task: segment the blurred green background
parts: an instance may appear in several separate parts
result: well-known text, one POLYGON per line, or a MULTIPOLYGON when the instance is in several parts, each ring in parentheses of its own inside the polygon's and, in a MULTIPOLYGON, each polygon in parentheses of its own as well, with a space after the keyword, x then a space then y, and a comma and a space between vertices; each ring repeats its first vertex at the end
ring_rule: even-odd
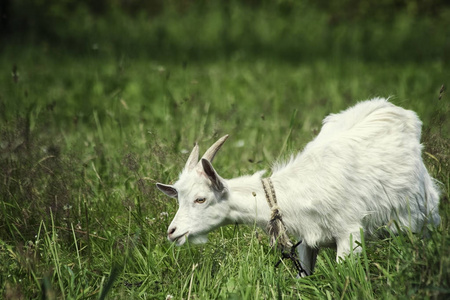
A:
POLYGON ((296 61, 303 61, 325 57, 337 59, 346 58, 383 61, 402 61, 449 60, 450 46, 450 3, 444 0, 369 0, 365 1, 343 0, 338 1, 282 0, 275 1, 255 0, 208 1, 118 0, 81 1, 69 0, 2 0, 2 48, 28 43, 41 47, 83 55, 92 52, 137 55, 156 59, 179 60, 205 60, 236 55, 296 61))

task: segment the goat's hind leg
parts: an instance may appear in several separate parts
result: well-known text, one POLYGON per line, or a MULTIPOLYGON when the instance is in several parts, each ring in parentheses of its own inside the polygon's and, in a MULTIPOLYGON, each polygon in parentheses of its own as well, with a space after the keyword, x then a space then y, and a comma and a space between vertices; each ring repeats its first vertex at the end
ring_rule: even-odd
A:
POLYGON ((300 262, 302 267, 306 272, 301 272, 300 277, 304 277, 308 276, 312 274, 314 270, 316 262, 319 249, 307 246, 303 241, 297 248, 297 250, 300 262))

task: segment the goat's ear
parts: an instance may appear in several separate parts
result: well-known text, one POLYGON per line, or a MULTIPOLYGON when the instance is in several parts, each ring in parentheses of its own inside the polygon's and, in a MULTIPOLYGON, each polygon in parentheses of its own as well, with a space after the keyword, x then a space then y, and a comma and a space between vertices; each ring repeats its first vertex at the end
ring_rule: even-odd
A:
POLYGON ((211 163, 206 159, 202 158, 201 161, 203 168, 204 171, 206 175, 212 183, 214 189, 220 192, 224 191, 224 183, 223 185, 222 180, 220 177, 214 169, 211 163))
POLYGON ((178 194, 177 190, 172 186, 170 185, 160 184, 162 183, 157 183, 156 185, 158 189, 164 193, 168 196, 173 198, 177 198, 178 194))

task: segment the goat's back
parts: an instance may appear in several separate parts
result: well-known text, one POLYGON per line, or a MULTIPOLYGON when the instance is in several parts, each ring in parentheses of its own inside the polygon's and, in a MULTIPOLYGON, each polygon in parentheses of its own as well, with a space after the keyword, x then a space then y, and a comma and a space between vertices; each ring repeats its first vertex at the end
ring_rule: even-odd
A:
POLYGON ((388 134, 401 135, 402 139, 406 138, 411 139, 420 144, 421 130, 422 122, 414 112, 394 105, 383 98, 374 98, 374 99, 362 102, 338 114, 331 114, 324 119, 322 129, 317 139, 328 138, 341 134, 345 134, 349 136, 359 137, 365 139, 371 136, 375 137, 379 134, 388 134))

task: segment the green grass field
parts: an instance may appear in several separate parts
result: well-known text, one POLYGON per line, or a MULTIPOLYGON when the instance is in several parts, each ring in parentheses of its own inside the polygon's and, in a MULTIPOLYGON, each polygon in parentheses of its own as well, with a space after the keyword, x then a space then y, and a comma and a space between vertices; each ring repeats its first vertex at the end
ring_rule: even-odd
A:
POLYGON ((75 54, 43 44, 30 43, 20 46, 16 43, 3 49, 0 59, 0 287, 3 299, 158 299, 234 299, 442 299, 450 297, 450 155, 449 94, 440 91, 442 85, 450 86, 450 69, 441 57, 418 60, 370 60, 321 56, 313 59, 286 60, 240 52, 213 59, 161 58, 98 50, 75 54), (298 279, 289 261, 274 269, 280 253, 269 248, 268 237, 260 229, 237 226, 224 227, 211 234, 207 245, 175 247, 166 240, 166 230, 177 209, 177 203, 156 190, 155 182, 169 183, 176 180, 195 141, 203 151, 219 137, 227 133, 231 136, 215 159, 215 166, 225 178, 230 178, 269 168, 272 163, 302 149, 320 130, 322 120, 327 114, 340 111, 358 102, 376 96, 390 96, 393 103, 417 112, 423 122, 424 159, 431 174, 442 183, 441 224, 432 230, 429 239, 407 232, 397 236, 386 235, 382 240, 364 241, 362 254, 337 265, 334 250, 326 248, 320 252, 316 272, 308 278, 298 279))

